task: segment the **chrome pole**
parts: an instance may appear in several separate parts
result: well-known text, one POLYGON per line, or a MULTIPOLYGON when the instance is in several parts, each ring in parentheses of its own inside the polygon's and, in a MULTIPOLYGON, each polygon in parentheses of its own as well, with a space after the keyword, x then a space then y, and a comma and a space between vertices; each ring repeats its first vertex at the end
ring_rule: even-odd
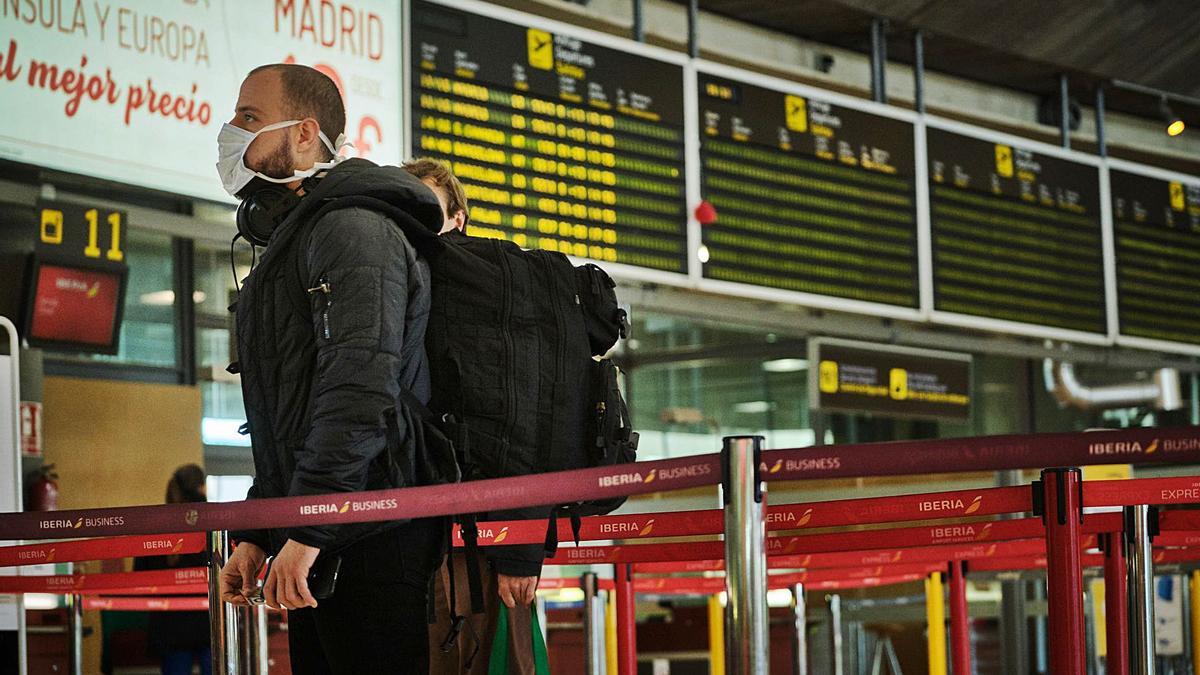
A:
POLYGON ((602 607, 597 600, 597 575, 593 572, 585 572, 581 578, 581 586, 584 593, 584 610, 583 615, 585 642, 586 674, 591 675, 603 675, 602 665, 602 657, 605 647, 603 640, 603 620, 602 607))
POLYGON ((83 597, 77 594, 67 595, 67 602, 69 613, 70 661, 70 668, 72 675, 83 675, 83 597))
POLYGON ((806 608, 805 588, 803 584, 797 584, 792 588, 794 615, 794 658, 793 671, 794 675, 808 675, 806 608))
POLYGON ((209 598, 210 631, 213 666, 213 673, 221 675, 241 675, 240 663, 238 606, 221 602, 219 588, 219 570, 230 555, 228 532, 222 531, 210 532, 210 553, 209 598))
POLYGON ((767 571, 765 549, 766 530, 764 512, 765 485, 759 477, 763 437, 759 436, 725 437, 722 451, 724 499, 724 532, 727 604, 726 609, 726 670, 729 675, 765 675, 769 668, 768 640, 767 571))
POLYGON ((1150 507, 1146 505, 1126 506, 1128 540, 1129 590, 1130 614, 1129 618, 1130 640, 1130 675, 1152 675, 1155 671, 1155 645, 1153 591, 1153 567, 1151 545, 1150 507))
POLYGON ((833 675, 845 675, 842 621, 841 600, 840 595, 833 595, 828 598, 830 617, 830 630, 832 653, 833 675))

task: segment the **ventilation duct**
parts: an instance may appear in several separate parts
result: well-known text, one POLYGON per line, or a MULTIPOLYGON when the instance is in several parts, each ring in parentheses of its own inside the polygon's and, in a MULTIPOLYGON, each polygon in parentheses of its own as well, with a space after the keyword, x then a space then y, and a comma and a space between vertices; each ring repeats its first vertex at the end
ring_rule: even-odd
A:
POLYGON ((1063 406, 1073 406, 1085 410, 1150 405, 1159 410, 1170 411, 1181 409, 1183 404, 1180 392, 1180 377, 1177 369, 1165 368, 1154 371, 1153 381, 1091 387, 1081 384, 1075 374, 1073 364, 1045 358, 1044 365, 1044 376, 1047 389, 1063 406))

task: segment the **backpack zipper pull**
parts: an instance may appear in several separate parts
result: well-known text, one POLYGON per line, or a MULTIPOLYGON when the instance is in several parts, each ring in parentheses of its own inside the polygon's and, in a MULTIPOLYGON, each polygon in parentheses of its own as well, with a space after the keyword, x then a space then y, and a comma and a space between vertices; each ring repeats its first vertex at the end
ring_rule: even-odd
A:
POLYGON ((318 286, 307 289, 307 293, 310 295, 320 292, 329 295, 331 292, 331 285, 323 277, 320 281, 318 286))

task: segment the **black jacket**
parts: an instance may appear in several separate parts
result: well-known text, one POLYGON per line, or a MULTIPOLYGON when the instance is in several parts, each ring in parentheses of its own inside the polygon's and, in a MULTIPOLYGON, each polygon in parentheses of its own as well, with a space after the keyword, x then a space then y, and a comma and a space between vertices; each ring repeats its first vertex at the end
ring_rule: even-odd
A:
MULTIPOLYGON (((424 338, 430 303, 429 270, 396 224, 378 212, 357 208, 333 210, 313 222, 311 216, 332 197, 367 194, 402 208, 435 232, 442 224, 441 207, 430 189, 399 167, 382 167, 354 158, 332 168, 274 233, 260 262, 245 281, 235 305, 238 360, 256 470, 255 482, 247 498, 312 495, 393 487, 386 474, 383 412, 394 404, 402 387, 427 402, 430 390, 424 338)), ((289 539, 325 550, 339 550, 395 523, 366 523, 353 525, 295 527, 284 530, 233 533, 236 539, 253 542, 273 554, 289 539)))

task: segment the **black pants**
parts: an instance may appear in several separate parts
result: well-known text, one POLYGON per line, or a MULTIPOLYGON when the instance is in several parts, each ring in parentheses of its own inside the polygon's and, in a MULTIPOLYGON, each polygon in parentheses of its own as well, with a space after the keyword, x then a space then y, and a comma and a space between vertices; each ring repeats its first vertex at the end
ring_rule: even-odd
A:
POLYGON ((356 543, 342 553, 342 563, 334 594, 331 598, 318 601, 318 607, 290 611, 288 618, 289 648, 292 672, 297 675, 426 674, 428 670, 427 596, 430 579, 441 563, 443 533, 440 519, 412 522, 356 543))

